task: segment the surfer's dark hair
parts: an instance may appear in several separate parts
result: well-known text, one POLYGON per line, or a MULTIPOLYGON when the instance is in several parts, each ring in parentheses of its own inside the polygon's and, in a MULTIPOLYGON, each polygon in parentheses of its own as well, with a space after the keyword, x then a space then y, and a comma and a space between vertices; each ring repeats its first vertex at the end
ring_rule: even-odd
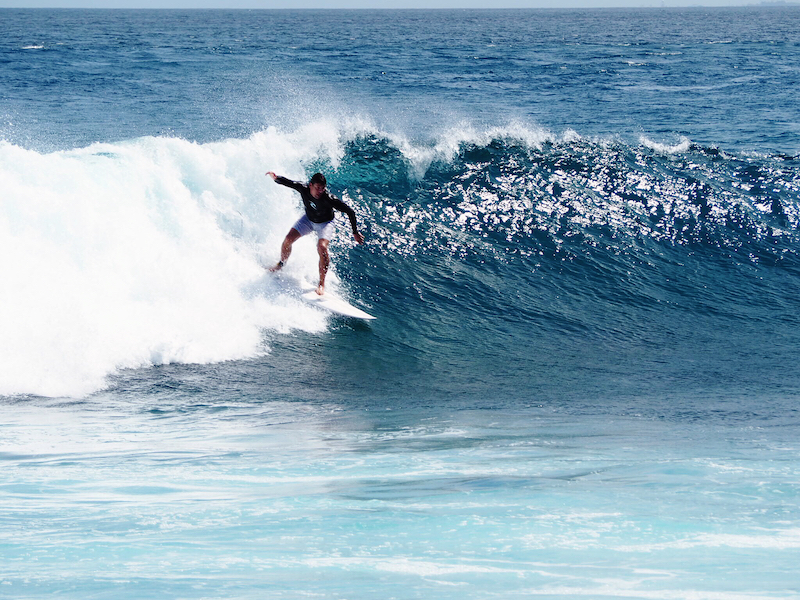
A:
POLYGON ((323 174, 319 173, 315 173, 311 178, 309 183, 313 183, 321 185, 325 188, 327 186, 327 182, 325 177, 323 174))

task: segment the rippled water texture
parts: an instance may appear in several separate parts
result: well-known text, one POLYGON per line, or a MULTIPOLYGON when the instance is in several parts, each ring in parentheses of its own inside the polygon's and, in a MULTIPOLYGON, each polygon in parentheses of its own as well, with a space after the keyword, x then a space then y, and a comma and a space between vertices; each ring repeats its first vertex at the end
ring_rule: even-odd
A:
POLYGON ((769 600, 799 597, 798 417, 800 344, 798 77, 798 9, 788 6, 729 9, 550 11, 132 11, 0 10, 0 558, 0 596, 12 598, 258 598, 425 599, 599 598, 769 600), (328 289, 378 317, 367 324, 336 319, 300 301, 299 283, 315 279, 319 260, 312 239, 299 240, 281 276, 266 273, 301 209, 297 194, 263 175, 269 170, 303 181, 317 170, 355 211, 367 244, 356 245, 345 219, 337 220, 328 289))

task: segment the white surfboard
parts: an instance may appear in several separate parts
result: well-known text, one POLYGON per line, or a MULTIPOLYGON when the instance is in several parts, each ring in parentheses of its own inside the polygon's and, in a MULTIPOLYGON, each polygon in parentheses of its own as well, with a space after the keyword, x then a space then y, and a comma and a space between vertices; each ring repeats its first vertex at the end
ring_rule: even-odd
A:
POLYGON ((377 318, 354 306, 344 300, 326 291, 324 295, 318 295, 314 289, 300 294, 303 300, 323 309, 338 315, 357 319, 372 320, 377 318))

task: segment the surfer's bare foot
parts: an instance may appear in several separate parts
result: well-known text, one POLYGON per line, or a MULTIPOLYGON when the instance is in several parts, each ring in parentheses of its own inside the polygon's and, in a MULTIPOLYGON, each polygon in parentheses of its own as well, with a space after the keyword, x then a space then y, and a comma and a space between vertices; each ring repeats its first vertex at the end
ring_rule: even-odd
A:
POLYGON ((279 261, 276 265, 270 268, 269 269, 270 272, 276 272, 280 270, 284 265, 284 261, 279 261))
POLYGON ((322 295, 324 295, 324 284, 320 283, 317 288, 316 291, 317 294, 321 296, 322 295))

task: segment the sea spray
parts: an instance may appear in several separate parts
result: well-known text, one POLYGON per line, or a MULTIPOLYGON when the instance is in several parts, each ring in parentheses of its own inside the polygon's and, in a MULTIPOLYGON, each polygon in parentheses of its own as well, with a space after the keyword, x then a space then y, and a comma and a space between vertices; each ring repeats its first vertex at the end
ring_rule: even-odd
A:
MULTIPOLYGON (((269 146, 260 139, 199 145, 171 138, 144 138, 117 144, 97 144, 78 150, 41 154, 4 143, 0 147, 4 194, 0 228, 3 259, 0 266, 3 288, 1 337, 2 394, 82 395, 102 387, 106 376, 118 369, 176 362, 212 362, 253 356, 264 351, 262 329, 319 329, 324 321, 311 310, 286 303, 283 292, 270 289, 263 266, 292 222, 294 207, 262 174, 269 161, 269 146)), ((314 257, 300 251, 295 259, 300 272, 314 257)))

